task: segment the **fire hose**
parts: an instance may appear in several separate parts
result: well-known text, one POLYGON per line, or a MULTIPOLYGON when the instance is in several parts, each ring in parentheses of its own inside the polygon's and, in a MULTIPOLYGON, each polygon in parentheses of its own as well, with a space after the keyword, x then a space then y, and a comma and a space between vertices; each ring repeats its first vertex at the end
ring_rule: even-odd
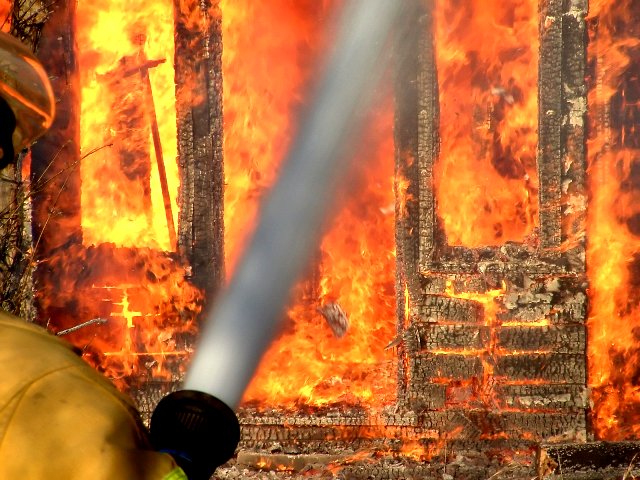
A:
POLYGON ((348 154, 385 65, 391 34, 406 11, 408 2, 397 0, 352 0, 345 5, 335 33, 337 40, 325 66, 317 92, 286 159, 276 184, 263 206, 258 224, 248 248, 227 287, 207 315, 183 388, 163 398, 153 413, 151 424, 151 439, 156 449, 171 453, 190 479, 209 479, 217 467, 231 458, 240 440, 239 422, 234 412, 264 353, 273 339, 291 288, 307 264, 318 241, 325 217, 345 168, 348 154))

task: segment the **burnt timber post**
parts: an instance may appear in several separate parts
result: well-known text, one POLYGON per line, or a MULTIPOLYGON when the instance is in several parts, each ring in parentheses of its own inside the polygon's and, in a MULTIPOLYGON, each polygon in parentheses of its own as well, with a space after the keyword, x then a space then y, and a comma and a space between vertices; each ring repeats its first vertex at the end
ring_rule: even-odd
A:
POLYGON ((175 72, 178 148, 180 179, 178 238, 178 251, 186 258, 192 269, 192 283, 206 292, 206 297, 211 298, 224 278, 224 231, 223 204, 224 194, 222 96, 222 46, 221 17, 217 1, 174 0, 175 22, 175 72), (193 24, 194 17, 198 19, 197 25, 193 24))

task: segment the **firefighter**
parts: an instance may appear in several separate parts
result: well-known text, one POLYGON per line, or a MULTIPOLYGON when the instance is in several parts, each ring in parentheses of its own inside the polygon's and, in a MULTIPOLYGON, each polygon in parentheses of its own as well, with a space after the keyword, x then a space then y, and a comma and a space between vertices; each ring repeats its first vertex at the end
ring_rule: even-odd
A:
MULTIPOLYGON (((183 480, 188 478, 169 454, 152 451, 147 433, 131 400, 83 361, 72 346, 43 329, 4 312, 0 312, 0 479, 43 480, 183 480)), ((49 128, 53 120, 54 106, 52 90, 44 69, 26 47, 8 34, 0 33, 0 166, 4 168, 15 160, 15 156, 49 128)))

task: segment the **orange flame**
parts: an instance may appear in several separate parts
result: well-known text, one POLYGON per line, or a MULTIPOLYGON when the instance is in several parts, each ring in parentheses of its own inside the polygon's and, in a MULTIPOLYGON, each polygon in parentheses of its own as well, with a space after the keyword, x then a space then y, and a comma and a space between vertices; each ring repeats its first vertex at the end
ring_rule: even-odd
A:
POLYGON ((287 148, 296 131, 294 112, 300 107, 312 72, 311 66, 326 40, 321 34, 321 21, 329 12, 335 0, 318 2, 310 0, 295 2, 276 0, 268 3, 245 0, 222 0, 220 4, 223 26, 224 130, 225 182, 225 247, 228 270, 232 271, 256 220, 259 203, 264 193, 273 183, 287 148))
POLYGON ((9 32, 11 27, 11 15, 13 7, 13 0, 2 0, 0 3, 0 30, 5 32, 9 32))
MULTIPOLYGON (((355 194, 335 217, 318 253, 319 264, 308 281, 297 287, 298 295, 288 313, 284 331, 269 351, 244 400, 283 406, 295 403, 324 404, 342 400, 367 403, 382 402, 394 389, 394 376, 388 365, 393 359, 383 348, 393 336, 395 321, 393 215, 393 168, 392 114, 389 107, 372 120, 371 133, 367 137, 374 146, 370 149, 362 148, 362 163, 367 163, 356 184, 349 186, 355 194), (317 309, 327 303, 338 303, 348 316, 349 328, 344 338, 337 339, 317 309)), ((222 0, 224 48, 223 63, 225 87, 225 243, 229 270, 233 269, 248 233, 254 224, 259 202, 265 190, 272 185, 283 156, 296 130, 295 116, 312 82, 313 66, 327 43, 325 19, 333 12, 335 1, 268 2, 222 0)))
POLYGON ((393 235, 394 215, 383 213, 383 207, 393 201, 393 147, 391 139, 392 117, 387 110, 374 121, 372 133, 366 138, 383 138, 385 143, 375 145, 376 150, 366 157, 368 164, 359 186, 334 218, 332 227, 323 239, 319 254, 320 262, 316 274, 318 285, 305 293, 289 311, 286 329, 270 349, 245 397, 247 401, 266 401, 288 406, 295 402, 319 405, 340 401, 360 403, 371 406, 391 403, 395 394, 394 353, 383 349, 395 335, 396 316, 395 310, 394 275, 395 256, 393 235), (320 305, 337 302, 348 315, 349 327, 344 337, 337 339, 317 310, 320 305))
POLYGON ((172 197, 174 224, 176 220, 175 196, 178 186, 174 73, 173 69, 174 35, 173 3, 168 0, 149 2, 116 0, 106 3, 89 0, 78 5, 76 30, 82 101, 80 112, 81 174, 82 183, 81 204, 82 245, 71 242, 69 247, 54 253, 47 261, 52 270, 61 273, 57 284, 43 286, 43 309, 50 314, 54 331, 64 329, 98 318, 100 323, 73 331, 67 338, 83 349, 86 358, 123 388, 155 378, 179 380, 196 330, 195 318, 201 307, 202 294, 187 281, 187 268, 172 251, 158 171, 157 156, 151 134, 158 133, 172 197))
POLYGON ((639 235, 639 218, 638 156, 640 149, 637 132, 637 99, 639 94, 637 57, 640 52, 637 10, 629 1, 599 1, 590 2, 590 33, 589 56, 592 77, 588 100, 592 127, 588 147, 591 200, 588 222, 588 272, 590 280, 589 353, 589 382, 593 389, 595 431, 600 438, 610 440, 637 439, 640 435, 638 420, 640 412, 640 385, 638 378, 640 316, 638 283, 640 258, 639 235))
POLYGON ((153 144, 151 140, 149 116, 155 115, 162 140, 162 149, 166 164, 173 204, 174 224, 177 220, 175 197, 178 186, 177 164, 174 160, 177 154, 174 75, 173 67, 174 37, 173 3, 168 0, 157 0, 153 2, 114 0, 108 3, 89 0, 78 5, 77 18, 78 63, 81 74, 81 152, 88 157, 81 163, 82 183, 82 214, 83 240, 86 245, 112 242, 119 246, 129 246, 171 249, 153 144), (149 94, 153 96, 155 111, 151 113, 145 106, 144 97, 149 94), (146 92, 142 76, 149 74, 152 92, 146 92), (163 62, 146 64, 147 60, 163 62))
POLYGON ((440 1, 435 2, 434 26, 440 101, 440 154, 434 170, 438 210, 450 244, 473 247, 502 244, 506 241, 522 241, 533 233, 538 223, 536 154, 537 142, 537 114, 538 0, 493 1, 471 0, 463 2, 440 1))

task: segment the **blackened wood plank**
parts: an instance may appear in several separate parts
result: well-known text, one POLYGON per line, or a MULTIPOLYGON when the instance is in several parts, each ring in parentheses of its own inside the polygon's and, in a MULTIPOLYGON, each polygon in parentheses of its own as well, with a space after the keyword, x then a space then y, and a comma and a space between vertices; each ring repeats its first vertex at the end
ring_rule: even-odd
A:
POLYGON ((465 379, 482 377, 483 371, 482 361, 479 357, 474 355, 418 353, 414 358, 409 359, 410 369, 414 376, 413 381, 426 381, 437 378, 448 379, 456 379, 460 380, 465 379))
POLYGON ((489 327, 468 325, 438 325, 430 323, 416 323, 415 326, 419 336, 419 345, 421 349, 426 350, 457 349, 469 349, 474 350, 486 348, 490 340, 490 332, 489 327))
POLYGON ((561 245, 561 206, 559 201, 561 194, 561 140, 562 86, 562 0, 546 0, 541 2, 539 70, 539 121, 538 164, 540 180, 540 242, 543 249, 556 250, 561 245))
POLYGON ((482 305, 478 302, 471 300, 450 297, 443 295, 425 295, 422 302, 417 309, 419 314, 424 321, 443 321, 467 323, 476 323, 483 322, 484 312, 482 305))
POLYGON ((527 384, 523 385, 500 385, 496 386, 497 398, 499 403, 502 408, 518 409, 525 410, 576 410, 589 408, 589 394, 585 385, 553 385, 545 384, 541 385, 527 384))
POLYGON ((511 351, 550 351, 558 353, 573 353, 584 354, 586 349, 586 329, 584 325, 569 325, 553 327, 549 326, 535 327, 528 327, 520 326, 499 328, 496 333, 498 348, 511 351))
POLYGON ((584 354, 541 353, 541 354, 508 355, 495 357, 494 375, 511 380, 541 380, 552 383, 584 384, 586 380, 586 359, 584 354))

